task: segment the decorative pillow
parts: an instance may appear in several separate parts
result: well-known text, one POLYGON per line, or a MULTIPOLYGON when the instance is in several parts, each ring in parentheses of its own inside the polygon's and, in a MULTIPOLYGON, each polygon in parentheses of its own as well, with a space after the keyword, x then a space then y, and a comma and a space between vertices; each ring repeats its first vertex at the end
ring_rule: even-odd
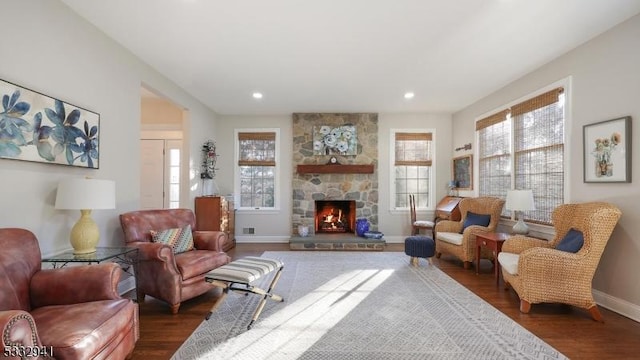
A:
POLYGON ((175 254, 180 253, 191 250, 194 248, 191 226, 187 225, 182 228, 175 228, 158 231, 151 230, 152 241, 166 244, 172 247, 175 254))
POLYGON ((474 225, 478 225, 483 226, 485 227, 489 225, 491 219, 491 215, 487 214, 477 214, 470 211, 469 210, 463 224, 462 231, 461 229, 460 233, 463 233, 465 229, 469 226, 474 225))
POLYGON ((576 253, 581 249, 584 243, 583 233, 575 229, 571 228, 567 234, 563 238, 556 246, 556 249, 562 251, 576 253))

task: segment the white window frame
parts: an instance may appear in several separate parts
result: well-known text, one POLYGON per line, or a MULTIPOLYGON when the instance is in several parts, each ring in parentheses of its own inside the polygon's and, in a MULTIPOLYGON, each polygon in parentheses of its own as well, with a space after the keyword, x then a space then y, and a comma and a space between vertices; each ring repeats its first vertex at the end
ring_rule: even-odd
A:
MULTIPOLYGON (((571 203, 571 192, 569 187, 569 183, 571 178, 571 169, 570 165, 572 162, 570 154, 572 134, 572 117, 571 100, 572 90, 571 86, 572 80, 570 76, 551 84, 491 110, 477 117, 474 122, 474 129, 476 122, 502 110, 506 109, 559 87, 564 88, 564 115, 563 164, 564 177, 563 186, 563 195, 565 203, 571 203)), ((511 189, 515 188, 515 166, 514 141, 511 141, 510 148, 510 161, 512 170, 511 175, 511 189)), ((549 234, 553 231, 553 226, 534 223, 527 223, 530 229, 536 231, 549 234)), ((476 149, 474 159, 474 167, 479 170, 479 164, 480 156, 476 149)), ((480 187, 479 171, 475 171, 474 180, 478 186, 478 192, 480 187)), ((479 149, 479 132, 474 130, 476 148, 479 149)), ((507 221, 510 224, 516 221, 513 211, 507 221)))
POLYGON ((432 128, 390 128, 389 151, 389 167, 390 171, 389 184, 389 199, 390 211, 408 211, 410 206, 402 207, 396 207, 395 203, 396 195, 395 161, 395 151, 396 133, 432 133, 431 148, 432 160, 430 177, 429 182, 429 195, 430 193, 428 204, 426 207, 416 207, 416 211, 421 210, 434 210, 436 201, 436 190, 435 186, 437 174, 437 164, 436 143, 437 139, 436 130, 432 128))
POLYGON ((280 128, 238 128, 234 130, 234 203, 238 212, 259 214, 262 213, 271 213, 280 211, 280 203, 281 205, 280 192, 281 172, 282 166, 280 148, 281 141, 280 128), (240 183, 240 166, 238 165, 239 159, 239 143, 238 134, 243 132, 276 133, 275 148, 275 164, 274 195, 274 207, 241 207, 240 195, 241 188, 240 183))

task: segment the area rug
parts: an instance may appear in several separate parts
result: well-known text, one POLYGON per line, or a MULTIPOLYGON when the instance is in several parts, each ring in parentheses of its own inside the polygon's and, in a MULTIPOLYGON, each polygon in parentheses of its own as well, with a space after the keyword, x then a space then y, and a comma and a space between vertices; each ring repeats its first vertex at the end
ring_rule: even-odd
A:
MULTIPOLYGON (((408 257, 398 252, 264 252, 263 257, 280 259, 286 265, 274 292, 285 297, 285 302, 268 301, 263 312, 250 331, 246 329, 259 300, 259 296, 231 293, 208 321, 203 321, 172 357, 177 360, 194 359, 364 359, 566 359, 566 357, 432 265, 410 266, 408 257)), ((255 285, 264 286, 270 278, 262 278, 255 285)))

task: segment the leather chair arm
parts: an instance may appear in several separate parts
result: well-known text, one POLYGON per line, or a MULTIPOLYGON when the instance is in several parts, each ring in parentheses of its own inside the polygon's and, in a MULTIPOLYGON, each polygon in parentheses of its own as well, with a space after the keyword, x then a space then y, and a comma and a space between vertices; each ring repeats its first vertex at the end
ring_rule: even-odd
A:
POLYGON ((160 243, 148 242, 133 242, 127 244, 127 246, 134 247, 138 248, 138 261, 153 261, 155 260, 163 262, 172 262, 173 256, 173 251, 171 247, 165 244, 160 243))
POLYGON ((120 280, 122 271, 119 265, 115 263, 100 263, 102 264, 73 266, 64 268, 43 270, 35 273, 31 280, 30 287, 30 297, 34 308, 50 305, 60 305, 121 298, 117 291, 117 286, 120 280))
POLYGON ((219 231, 194 231, 193 233, 194 245, 196 249, 201 250, 207 250, 219 252, 223 252, 223 245, 227 238, 226 233, 219 231))
POLYGON ((3 352, 0 356, 3 359, 19 359, 23 358, 36 359, 40 359, 43 357, 26 357, 27 354, 19 354, 23 351, 29 351, 30 354, 35 354, 31 349, 35 350, 42 349, 33 317, 27 312, 20 310, 8 310, 4 311, 0 311, 0 329, 2 330, 1 347, 3 352))

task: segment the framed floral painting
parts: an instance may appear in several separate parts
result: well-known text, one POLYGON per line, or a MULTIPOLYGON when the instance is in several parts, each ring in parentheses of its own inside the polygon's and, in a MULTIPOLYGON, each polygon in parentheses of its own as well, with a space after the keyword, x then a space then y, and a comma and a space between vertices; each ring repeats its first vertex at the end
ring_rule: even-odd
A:
POLYGON ((603 183, 620 182, 627 183, 631 182, 631 116, 623 117, 587 125, 583 126, 584 166, 584 183, 603 183))
POLYGON ((314 126, 313 141, 314 155, 330 155, 334 154, 341 155, 357 155, 357 141, 356 126, 347 124, 342 126, 332 127, 327 125, 321 126, 314 126))
POLYGON ((0 111, 0 158, 12 159, 68 165, 95 169, 99 169, 99 134, 100 118, 99 114, 90 111, 6 81, 0 80, 0 96, 2 100, 0 111))

